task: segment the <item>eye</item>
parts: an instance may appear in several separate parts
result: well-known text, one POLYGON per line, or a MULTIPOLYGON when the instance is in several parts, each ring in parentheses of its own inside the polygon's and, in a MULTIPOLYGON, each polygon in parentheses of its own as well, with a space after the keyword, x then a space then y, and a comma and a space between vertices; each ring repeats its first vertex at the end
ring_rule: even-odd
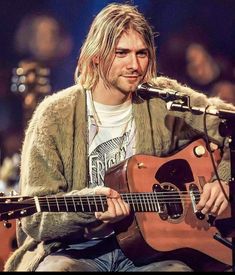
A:
POLYGON ((148 57, 148 51, 144 50, 145 51, 139 51, 137 54, 138 57, 143 58, 148 57))
POLYGON ((126 56, 127 55, 127 51, 123 50, 116 50, 115 53, 116 56, 121 58, 126 56))

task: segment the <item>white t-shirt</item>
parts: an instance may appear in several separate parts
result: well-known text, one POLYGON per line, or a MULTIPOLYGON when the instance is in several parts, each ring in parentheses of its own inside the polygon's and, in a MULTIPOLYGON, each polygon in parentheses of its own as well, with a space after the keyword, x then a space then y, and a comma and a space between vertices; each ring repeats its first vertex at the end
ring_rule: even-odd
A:
POLYGON ((88 121, 89 133, 89 174, 90 178, 89 183, 89 187, 102 186, 104 185, 104 176, 107 169, 132 156, 135 152, 135 125, 132 113, 132 105, 130 100, 120 105, 106 105, 92 101, 91 91, 87 91, 87 98, 88 121))
MULTIPOLYGON (((111 106, 93 102, 91 92, 87 90, 87 107, 88 121, 89 143, 88 153, 89 163, 89 187, 104 186, 104 176, 107 169, 132 156, 135 152, 135 126, 132 113, 132 105, 130 100, 120 105, 111 106)), ((69 245, 67 249, 82 249, 96 244, 105 238, 115 233, 109 228, 104 231, 103 238, 99 233, 99 237, 94 237, 88 242, 69 245)))

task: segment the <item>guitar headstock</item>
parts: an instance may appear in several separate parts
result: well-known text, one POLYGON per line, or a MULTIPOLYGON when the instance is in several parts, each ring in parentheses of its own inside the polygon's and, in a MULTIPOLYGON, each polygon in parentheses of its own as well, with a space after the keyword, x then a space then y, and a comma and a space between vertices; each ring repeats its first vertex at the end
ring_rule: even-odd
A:
POLYGON ((4 221, 6 222, 13 219, 19 219, 19 218, 28 216, 33 214, 38 211, 36 211, 36 208, 33 197, 23 196, 17 196, 19 195, 13 196, 6 196, 2 193, 0 193, 0 221, 4 221))

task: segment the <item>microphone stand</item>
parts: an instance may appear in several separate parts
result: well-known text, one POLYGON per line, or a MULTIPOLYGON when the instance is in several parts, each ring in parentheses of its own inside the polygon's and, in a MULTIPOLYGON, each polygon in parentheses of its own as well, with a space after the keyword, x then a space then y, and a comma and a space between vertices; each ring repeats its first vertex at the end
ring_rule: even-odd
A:
POLYGON ((218 116, 221 120, 219 127, 219 131, 220 135, 224 137, 228 137, 229 143, 230 153, 231 173, 231 177, 229 181, 229 185, 231 210, 231 218, 221 219, 215 220, 215 225, 218 230, 223 238, 232 238, 231 246, 232 252, 232 270, 235 271, 235 111, 223 110, 224 109, 218 110, 207 110, 204 108, 191 107, 188 100, 188 102, 168 102, 167 104, 168 110, 172 110, 184 112, 189 111, 194 114, 207 114, 211 115, 218 116))
POLYGON ((233 264, 232 269, 234 273, 235 269, 235 116, 231 116, 230 119, 228 116, 226 119, 222 120, 219 127, 219 131, 221 135, 225 137, 225 136, 229 137, 230 158, 231 168, 231 177, 229 181, 230 198, 231 208, 231 218, 224 219, 218 220, 215 221, 215 225, 220 232, 223 237, 231 237, 232 239, 232 259, 233 264))

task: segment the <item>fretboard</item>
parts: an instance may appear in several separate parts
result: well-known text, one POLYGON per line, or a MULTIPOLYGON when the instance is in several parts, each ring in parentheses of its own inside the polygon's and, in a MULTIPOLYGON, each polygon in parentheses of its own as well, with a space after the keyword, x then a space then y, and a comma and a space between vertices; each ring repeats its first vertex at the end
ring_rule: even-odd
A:
MULTIPOLYGON (((95 195, 93 196, 56 196, 36 197, 34 198, 36 205, 38 204, 42 212, 84 212, 107 211, 107 197, 102 195, 95 195)), ((122 199, 131 206, 132 209, 136 212, 159 212, 159 204, 158 199, 156 193, 125 193, 121 195, 122 199)))

